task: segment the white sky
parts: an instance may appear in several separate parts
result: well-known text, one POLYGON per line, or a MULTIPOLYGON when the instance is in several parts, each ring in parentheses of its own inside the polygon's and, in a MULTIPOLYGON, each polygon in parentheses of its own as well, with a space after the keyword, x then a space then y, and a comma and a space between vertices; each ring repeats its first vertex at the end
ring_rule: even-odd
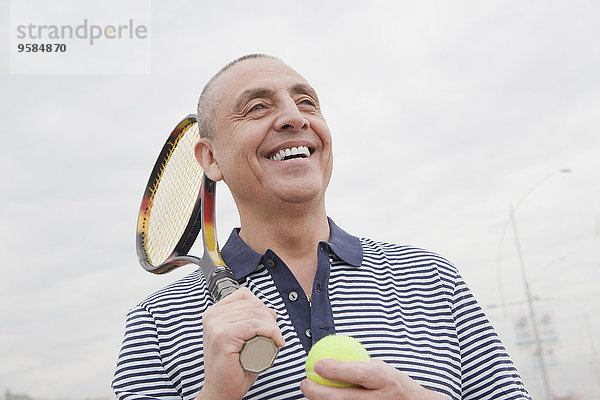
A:
MULTIPOLYGON (((339 225, 354 235, 430 248, 456 263, 504 340, 535 399, 543 392, 531 347, 518 345, 513 322, 527 312, 512 230, 505 230, 510 207, 534 186, 516 212, 524 260, 539 316, 551 314, 553 343, 547 343, 550 383, 556 395, 580 394, 584 398, 600 398, 600 361, 592 350, 600 351, 600 94, 600 3, 589 1, 384 1, 218 2, 182 1, 152 2, 150 74, 9 74, 9 5, 1 2, 0 103, 0 166, 5 171, 0 200, 0 248, 2 256, 0 287, 0 389, 47 399, 111 398, 110 384, 128 309, 152 292, 192 270, 188 268, 158 278, 143 271, 137 262, 134 247, 137 210, 152 164, 172 126, 193 109, 202 86, 223 64, 246 53, 263 52, 279 56, 307 78, 318 92, 334 138, 335 168, 328 196, 329 213, 339 225), (570 175, 555 172, 570 167, 570 175)), ((238 220, 224 186, 219 187, 219 236, 223 242, 238 220)))

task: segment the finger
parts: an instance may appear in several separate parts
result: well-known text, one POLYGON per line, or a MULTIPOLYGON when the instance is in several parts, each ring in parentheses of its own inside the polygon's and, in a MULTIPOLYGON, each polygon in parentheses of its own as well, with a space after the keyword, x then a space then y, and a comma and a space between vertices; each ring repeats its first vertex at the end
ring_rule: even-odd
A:
POLYGON ((224 310, 217 314, 206 314, 203 318, 205 329, 210 335, 219 335, 225 333, 228 329, 231 335, 247 339, 252 338, 256 334, 272 337, 278 344, 283 345, 283 337, 280 329, 272 315, 267 308, 241 307, 240 308, 224 310), (238 330, 241 326, 245 329, 238 330))
POLYGON ((275 310, 271 308, 268 308, 269 311, 271 315, 276 322, 277 319, 277 314, 275 310))
POLYGON ((233 313, 237 312, 241 315, 248 312, 253 312, 250 310, 256 306, 256 309, 267 310, 268 314, 273 320, 277 321, 277 314, 275 310, 267 307, 264 303, 245 288, 244 287, 246 293, 242 293, 238 296, 231 295, 227 297, 227 301, 221 301, 212 305, 207 309, 206 313, 218 315, 223 315, 229 312, 233 313))
POLYGON ((367 394, 364 389, 349 387, 342 388, 323 385, 308 379, 304 379, 300 384, 300 388, 305 397, 310 400, 323 400, 321 399, 333 400, 342 399, 347 400, 362 399, 360 400, 368 399, 367 394))
POLYGON ((271 312, 262 302, 256 302, 250 299, 244 299, 226 305, 218 306, 220 307, 213 306, 209 307, 204 314, 208 319, 215 320, 234 321, 246 319, 254 319, 258 318, 273 322, 275 321, 271 312))
POLYGON ((230 325, 230 329, 238 333, 236 336, 240 337, 244 341, 248 340, 256 336, 263 336, 272 339, 275 344, 279 347, 285 346, 285 341, 281 332, 281 329, 273 322, 267 322, 255 319, 236 322, 230 325))
POLYGON ((249 320, 251 321, 244 321, 231 324, 225 327, 220 327, 211 332, 211 337, 215 340, 219 340, 227 343, 231 343, 233 347, 232 351, 240 351, 245 341, 258 336, 263 336, 272 339, 275 344, 279 347, 283 346, 285 342, 278 327, 258 323, 255 321, 249 320))
POLYGON ((275 343, 278 347, 283 347, 285 344, 285 340, 283 336, 282 332, 277 323, 277 314, 275 310, 270 308, 268 310, 273 318, 273 322, 277 328, 276 331, 276 337, 270 336, 275 343))
POLYGON ((323 359, 315 362, 314 369, 317 374, 326 379, 346 382, 355 384, 365 388, 376 390, 385 387, 386 365, 375 362, 365 361, 342 361, 331 359, 323 359))
POLYGON ((223 338, 236 339, 236 347, 241 346, 243 342, 257 335, 265 336, 271 338, 277 346, 281 347, 285 345, 285 341, 275 318, 272 310, 268 309, 262 302, 256 303, 250 299, 236 301, 218 309, 210 309, 206 311, 203 317, 204 326, 210 336, 223 338))

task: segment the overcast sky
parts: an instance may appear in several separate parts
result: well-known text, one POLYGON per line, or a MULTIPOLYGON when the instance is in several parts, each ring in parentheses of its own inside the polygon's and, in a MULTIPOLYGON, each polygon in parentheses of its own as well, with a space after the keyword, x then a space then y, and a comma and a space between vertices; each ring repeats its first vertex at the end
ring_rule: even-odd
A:
MULTIPOLYGON (((600 359, 600 313, 600 49, 600 3, 589 1, 302 1, 214 2, 214 1, 139 2, 129 12, 132 18, 150 18, 146 53, 139 47, 142 73, 10 73, 9 3, 2 1, 0 71, 0 166, 5 171, 0 189, 0 250, 2 255, 0 287, 0 389, 47 399, 111 398, 110 382, 123 333, 126 311, 154 291, 192 270, 191 266, 158 278, 145 272, 137 263, 134 246, 137 211, 153 162, 173 125, 193 110, 202 85, 226 62, 255 51, 277 55, 306 77, 318 93, 334 139, 335 168, 327 199, 330 217, 351 234, 431 249, 454 261, 497 328, 534 398, 544 393, 532 346, 519 344, 515 321, 528 313, 509 212, 512 203, 526 270, 539 318, 551 316, 545 342, 551 387, 556 395, 580 394, 586 398, 600 398, 600 359)), ((239 219, 224 185, 219 187, 218 234, 223 242, 239 219)), ((61 9, 62 16, 75 22, 115 15, 115 10, 101 2, 104 8, 86 16, 78 9, 61 9)), ((52 19, 63 2, 52 0, 31 14, 52 19)), ((40 54, 35 66, 44 69, 46 60, 40 54)), ((93 68, 109 68, 96 61, 93 68)))

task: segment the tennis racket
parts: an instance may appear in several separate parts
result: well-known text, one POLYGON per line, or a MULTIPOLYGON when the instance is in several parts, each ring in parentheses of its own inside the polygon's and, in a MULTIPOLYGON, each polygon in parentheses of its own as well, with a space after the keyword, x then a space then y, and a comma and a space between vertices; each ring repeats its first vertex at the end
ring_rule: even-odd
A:
MULTIPOLYGON (((136 241, 138 259, 143 268, 151 273, 160 274, 166 273, 178 267, 191 263, 199 266, 206 280, 209 292, 215 302, 236 291, 239 285, 234 276, 221 257, 216 233, 215 210, 216 183, 206 176, 195 158, 194 148, 200 137, 195 114, 190 114, 181 121, 171 133, 161 151, 152 171, 145 190, 138 218, 136 241), (188 254, 200 231, 203 233, 204 255, 200 258, 188 254)), ((240 353, 240 363, 246 371, 256 373, 263 372, 271 366, 278 353, 278 348, 271 339, 261 336, 257 336, 245 342, 240 353)))

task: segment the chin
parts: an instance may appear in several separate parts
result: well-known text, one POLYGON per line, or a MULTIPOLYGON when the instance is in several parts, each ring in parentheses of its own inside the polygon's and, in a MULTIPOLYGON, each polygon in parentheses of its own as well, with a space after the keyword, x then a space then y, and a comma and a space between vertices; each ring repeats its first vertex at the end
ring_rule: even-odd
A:
POLYGON ((280 188, 275 193, 278 198, 286 202, 299 204, 304 203, 311 202, 323 197, 325 189, 322 185, 291 184, 291 185, 287 184, 285 188, 280 188))

